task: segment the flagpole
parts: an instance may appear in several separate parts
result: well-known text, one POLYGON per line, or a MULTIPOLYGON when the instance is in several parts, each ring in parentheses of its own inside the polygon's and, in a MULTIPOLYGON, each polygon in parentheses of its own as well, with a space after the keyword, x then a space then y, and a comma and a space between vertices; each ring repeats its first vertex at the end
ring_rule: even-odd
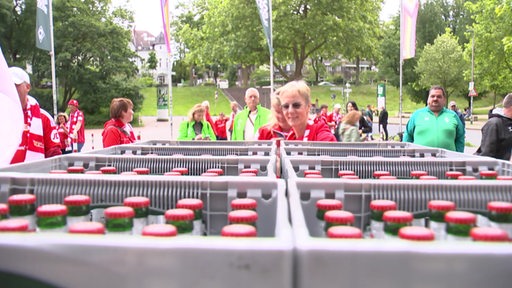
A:
POLYGON ((269 0, 269 19, 270 39, 270 48, 271 46, 270 55, 270 87, 270 96, 272 97, 274 89, 274 74, 273 55, 273 50, 274 52, 273 45, 273 30, 272 11, 272 0, 269 0))
MULTIPOLYGON (((400 41, 399 72, 399 132, 402 132, 402 106, 403 94, 402 88, 403 82, 403 46, 402 35, 400 35, 400 41)), ((403 18, 403 8, 402 10, 403 1, 400 1, 400 28, 399 30, 401 34, 402 32, 403 18)))
POLYGON ((51 63, 52 85, 53 107, 54 116, 58 115, 57 100, 58 99, 57 94, 56 71, 55 68, 54 37, 53 32, 53 21, 52 4, 52 0, 49 1, 49 8, 50 30, 50 37, 51 49, 50 53, 51 59, 51 63))
MULTIPOLYGON (((173 105, 172 100, 173 102, 172 85, 172 78, 173 62, 172 49, 168 49, 168 65, 169 63, 168 76, 169 79, 168 84, 168 98, 169 112, 169 116, 171 135, 171 139, 173 139, 173 105)), ((165 23, 166 27, 166 29, 170 29, 171 28, 167 25, 170 23, 171 19, 171 10, 168 5, 167 7, 168 11, 167 12, 168 22, 165 23)), ((171 47, 170 30, 165 36, 166 36, 166 40, 167 38, 169 42, 169 47, 171 47)))

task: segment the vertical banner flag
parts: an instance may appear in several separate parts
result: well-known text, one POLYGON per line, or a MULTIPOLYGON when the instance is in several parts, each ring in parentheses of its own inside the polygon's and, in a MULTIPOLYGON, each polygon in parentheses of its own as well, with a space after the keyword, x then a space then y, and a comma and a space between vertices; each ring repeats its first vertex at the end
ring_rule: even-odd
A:
POLYGON ((169 7, 169 1, 171 0, 160 0, 161 2, 161 8, 163 25, 164 35, 166 45, 168 54, 170 55, 171 53, 170 31, 169 7))
POLYGON ((269 47, 270 54, 274 53, 273 52, 273 48, 271 45, 271 41, 270 20, 271 14, 269 2, 270 0, 256 0, 256 5, 257 3, 258 10, 263 27, 265 36, 266 36, 268 45, 269 47))
POLYGON ((51 51, 50 27, 49 3, 50 0, 37 0, 36 23, 36 47, 44 50, 51 51))
POLYGON ((419 6, 419 0, 402 0, 401 11, 400 39, 401 43, 401 59, 407 59, 415 57, 416 39, 416 27, 417 17, 419 6))

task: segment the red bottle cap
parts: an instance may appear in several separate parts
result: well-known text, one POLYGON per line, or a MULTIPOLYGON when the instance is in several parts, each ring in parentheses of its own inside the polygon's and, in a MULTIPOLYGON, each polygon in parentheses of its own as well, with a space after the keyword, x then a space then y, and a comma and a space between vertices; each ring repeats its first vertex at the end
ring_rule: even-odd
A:
POLYGON ((131 171, 123 171, 125 172, 121 172, 120 175, 128 176, 133 175, 131 176, 135 175, 139 175, 138 173, 131 171))
POLYGON ((395 176, 388 175, 384 175, 377 178, 380 180, 397 180, 397 177, 395 176))
POLYGON ((105 228, 103 224, 98 222, 77 222, 79 223, 74 223, 68 227, 68 231, 69 233, 78 234, 105 234, 105 228))
POLYGON ((461 181, 470 180, 476 180, 476 177, 472 176, 468 176, 462 175, 464 176, 460 176, 456 179, 459 180, 463 180, 461 181))
POLYGON ((24 232, 28 231, 29 225, 29 221, 25 219, 8 219, 0 221, 0 231, 3 232, 24 232))
POLYGON ((254 168, 245 168, 241 170, 241 173, 253 173, 257 175, 258 175, 259 171, 258 169, 254 168))
POLYGON ((359 178, 359 176, 355 175, 344 175, 340 177, 343 179, 354 180, 360 179, 359 178))
POLYGON ((419 178, 419 177, 428 175, 428 172, 426 171, 411 171, 410 173, 411 177, 419 178))
POLYGON ((456 209, 456 205, 455 203, 451 201, 441 200, 432 200, 428 202, 428 209, 432 210, 441 211, 451 211, 456 209))
POLYGON ((203 209, 204 205, 202 200, 194 198, 184 198, 186 199, 181 199, 177 201, 176 208, 182 208, 194 210, 203 209))
POLYGON ((36 196, 32 194, 14 194, 16 195, 11 195, 8 199, 8 204, 11 205, 23 205, 34 204, 36 201, 36 196))
POLYGON ((67 170, 52 170, 48 173, 51 174, 68 174, 67 170))
POLYGON ((146 208, 150 206, 150 199, 146 197, 141 197, 138 196, 134 197, 128 197, 124 199, 123 204, 125 206, 131 207, 134 208, 146 208))
POLYGON ((339 177, 347 176, 351 175, 355 175, 355 172, 353 171, 345 170, 341 170, 343 171, 339 171, 338 174, 339 177))
POLYGON ((405 211, 395 210, 388 210, 390 211, 385 211, 383 215, 383 221, 387 222, 398 223, 405 223, 412 222, 413 220, 413 214, 409 212, 405 211))
POLYGON ((305 170, 304 173, 304 177, 306 177, 308 175, 321 175, 321 171, 313 170, 305 170))
POLYGON ((375 178, 380 178, 382 176, 389 176, 392 174, 388 171, 375 171, 374 170, 373 175, 375 178))
POLYGON ((169 221, 189 221, 194 220, 194 213, 192 210, 188 209, 181 208, 177 208, 175 209, 170 209, 165 212, 165 219, 169 221))
POLYGON ((435 240, 435 236, 434 232, 430 229, 425 227, 413 226, 411 226, 401 227, 398 233, 399 238, 408 240, 421 241, 431 241, 435 240))
POLYGON ((511 202, 495 201, 490 201, 492 202, 488 202, 487 207, 488 210, 493 212, 502 213, 512 213, 512 204, 511 202))
POLYGON ((100 171, 96 170, 91 170, 93 171, 85 171, 84 175, 85 174, 90 174, 97 175, 104 174, 100 171))
POLYGON ((389 200, 382 200, 378 199, 380 200, 372 200, 370 203, 370 208, 371 210, 382 211, 395 210, 397 209, 397 205, 396 202, 389 200))
POLYGON ((4 215, 9 213, 9 207, 8 205, 4 203, 0 203, 0 215, 4 215))
POLYGON ((251 223, 256 222, 258 218, 258 215, 255 211, 251 210, 233 210, 228 213, 228 221, 232 223, 251 223))
POLYGON ((257 175, 257 174, 249 172, 243 172, 245 173, 240 173, 239 176, 244 177, 256 177, 257 175))
POLYGON ((314 174, 308 174, 304 176, 306 177, 304 178, 314 178, 319 179, 324 177, 322 175, 314 174))
POLYGON ((179 168, 174 168, 170 171, 175 172, 177 172, 181 174, 181 175, 185 175, 189 173, 189 169, 187 168, 181 167, 177 167, 179 168))
POLYGON ((512 176, 511 176, 499 175, 501 176, 497 176, 496 180, 512 180, 512 176))
POLYGON ((321 199, 317 201, 316 204, 317 209, 324 210, 340 210, 343 208, 343 204, 340 200, 334 199, 321 199))
POLYGON ((89 196, 85 195, 71 195, 64 198, 64 205, 69 206, 78 206, 89 205, 91 204, 91 200, 89 196))
POLYGON ((329 228, 327 232, 327 236, 330 238, 353 239, 359 239, 363 238, 363 235, 360 229, 355 227, 349 226, 334 226, 329 228))
POLYGON ((135 172, 140 175, 149 175, 150 173, 150 169, 148 168, 136 168, 132 170, 134 171, 132 172, 135 172))
POLYGON ((178 172, 172 171, 170 172, 168 172, 164 173, 164 176, 182 176, 182 174, 178 172))
POLYGON ((470 230, 470 235, 474 241, 507 241, 509 240, 508 233, 505 231, 501 229, 492 227, 475 227, 470 230))
POLYGON ((439 179, 435 176, 429 175, 423 175, 425 176, 421 176, 420 175, 419 180, 437 180, 439 179))
POLYGON ((223 169, 217 168, 213 168, 209 169, 205 172, 210 173, 215 173, 220 176, 224 174, 224 173, 223 169))
POLYGON ((114 207, 109 207, 104 210, 104 214, 106 218, 112 219, 123 218, 133 218, 135 215, 133 208, 126 206, 112 206, 114 207))
POLYGON ((471 224, 475 224, 477 218, 475 214, 469 212, 463 211, 450 211, 445 214, 445 222, 449 223, 458 224, 463 224, 467 225, 471 224))
POLYGON ((445 174, 446 177, 452 179, 458 179, 458 177, 465 175, 461 172, 457 171, 447 171, 445 174))
POLYGON ((142 231, 142 235, 145 236, 165 237, 169 237, 176 236, 177 234, 177 230, 175 226, 170 224, 152 224, 144 227, 142 231))
POLYGON ((492 177, 496 178, 498 176, 498 172, 496 171, 480 171, 480 177, 492 177))
POLYGON ((36 210, 36 215, 39 217, 46 217, 63 216, 67 215, 67 208, 65 205, 57 204, 47 204, 45 205, 39 206, 36 210))
POLYGON ((212 172, 205 172, 201 174, 201 176, 206 177, 214 177, 219 176, 219 174, 212 172))
POLYGON ((230 237, 255 237, 257 236, 257 232, 255 227, 251 225, 245 224, 231 224, 223 227, 221 231, 221 236, 230 237))
POLYGON ((67 170, 68 173, 84 173, 85 169, 84 167, 78 166, 71 166, 73 167, 68 167, 67 170))
POLYGON ((100 170, 103 174, 116 174, 117 172, 117 171, 116 167, 108 166, 110 167, 101 167, 100 170))
POLYGON ((257 202, 255 199, 247 198, 239 198, 231 201, 231 208, 234 210, 255 210, 257 207, 257 202))
POLYGON ((326 222, 340 224, 353 224, 355 220, 354 216, 351 212, 342 210, 328 210, 324 215, 324 219, 326 222))

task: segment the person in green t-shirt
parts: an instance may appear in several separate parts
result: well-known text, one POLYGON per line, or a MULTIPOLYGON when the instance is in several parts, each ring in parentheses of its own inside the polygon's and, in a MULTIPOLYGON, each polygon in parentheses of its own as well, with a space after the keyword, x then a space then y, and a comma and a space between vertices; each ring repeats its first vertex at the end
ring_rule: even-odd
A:
POLYGON ((465 130, 461 121, 455 112, 445 107, 447 100, 447 96, 444 88, 440 86, 434 86, 429 90, 429 94, 426 107, 416 110, 411 116, 406 126, 403 137, 403 142, 409 142, 420 145, 445 149, 464 153, 465 130))

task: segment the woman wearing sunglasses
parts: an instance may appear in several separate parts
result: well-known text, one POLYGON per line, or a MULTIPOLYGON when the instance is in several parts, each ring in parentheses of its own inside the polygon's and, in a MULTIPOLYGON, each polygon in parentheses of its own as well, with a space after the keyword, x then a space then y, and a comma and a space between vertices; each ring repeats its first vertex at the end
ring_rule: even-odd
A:
POLYGON ((336 139, 325 122, 321 121, 314 123, 308 120, 309 113, 311 106, 310 87, 302 80, 290 82, 276 91, 276 95, 280 98, 282 112, 286 120, 291 127, 291 132, 287 135, 286 140, 311 141, 319 141, 336 142, 336 139))

